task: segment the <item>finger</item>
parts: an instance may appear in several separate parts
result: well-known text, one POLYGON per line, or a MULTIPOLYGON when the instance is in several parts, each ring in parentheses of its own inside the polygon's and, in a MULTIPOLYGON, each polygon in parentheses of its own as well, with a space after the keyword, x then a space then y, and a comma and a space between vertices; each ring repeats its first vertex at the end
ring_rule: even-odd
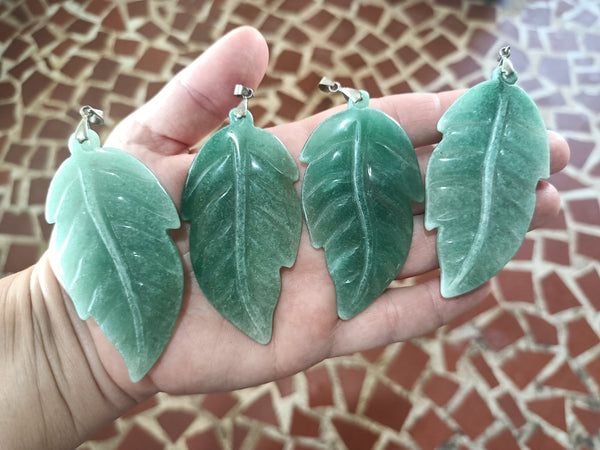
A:
POLYGON ((459 297, 448 299, 441 297, 439 279, 436 277, 424 283, 409 287, 388 290, 365 310, 352 319, 339 323, 333 338, 332 356, 342 355, 364 350, 396 342, 423 335, 444 325, 472 308, 485 299, 491 288, 489 283, 459 297))
MULTIPOLYGON (((396 279, 402 279, 423 274, 435 269, 439 268, 436 243, 437 233, 435 230, 429 231, 424 228, 424 218, 423 214, 414 215, 413 236, 409 252, 406 261, 396 279)), ((558 213, 560 209, 560 195, 554 186, 544 180, 540 180, 536 190, 536 204, 529 230, 541 227, 547 222, 553 219, 558 213)))
POLYGON ((414 216, 413 234, 410 249, 406 261, 396 279, 402 279, 425 273, 435 269, 439 267, 436 245, 436 239, 437 233, 434 231, 427 231, 424 226, 424 217, 422 214, 414 216))
POLYGON ((162 154, 169 155, 186 152, 209 132, 221 123, 228 113, 240 100, 233 96, 234 84, 241 84, 253 88, 257 86, 264 75, 268 61, 268 50, 265 40, 258 31, 250 27, 243 27, 232 31, 215 43, 190 65, 178 74, 152 99, 119 124, 109 139, 119 142, 121 148, 131 145, 148 147, 162 154))
MULTIPOLYGON (((553 174, 558 172, 566 166, 569 160, 570 154, 569 146, 566 140, 558 133, 549 130, 548 135, 550 150, 550 173, 553 174)), ((542 188, 547 192, 538 193, 537 206, 542 202, 550 202, 555 208, 546 208, 539 211, 541 219, 547 220, 547 211, 551 211, 555 210, 557 198, 556 192, 550 192, 553 188, 543 185, 538 187, 538 189, 542 188)), ((416 149, 417 156, 422 178, 425 182, 426 171, 429 160, 435 148, 432 144, 416 149)), ((425 207, 425 203, 414 203, 413 208, 413 214, 423 214, 425 207)), ((548 203, 541 206, 550 206, 548 203)), ((538 226, 534 225, 532 229, 538 226)))
POLYGON ((559 134, 553 131, 548 131, 548 135, 550 148, 550 173, 553 174, 558 172, 564 168, 568 163, 570 156, 570 149, 566 140, 559 134))
MULTIPOLYGON (((566 166, 569 160, 570 154, 569 146, 566 140, 559 134, 551 130, 548 130, 548 137, 550 153, 550 173, 553 174, 558 172, 566 166)), ((434 144, 416 148, 419 165, 423 179, 424 179, 428 162, 435 148, 434 144)), ((441 138, 441 133, 439 137, 441 138)))
POLYGON ((465 90, 456 90, 437 93, 420 94, 416 93, 392 95, 372 100, 370 106, 386 113, 396 120, 406 132, 414 146, 419 147, 430 145, 439 142, 442 136, 437 129, 437 125, 442 115, 459 96, 463 94, 465 90))
POLYGON ((556 188, 548 182, 544 180, 540 180, 536 188, 536 205, 530 226, 530 230, 540 227, 557 216, 561 207, 560 196, 556 188))

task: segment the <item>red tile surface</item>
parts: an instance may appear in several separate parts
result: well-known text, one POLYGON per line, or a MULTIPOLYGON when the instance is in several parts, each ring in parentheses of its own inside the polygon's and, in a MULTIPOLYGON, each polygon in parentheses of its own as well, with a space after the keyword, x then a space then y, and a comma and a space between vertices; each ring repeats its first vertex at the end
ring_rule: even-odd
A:
POLYGON ((541 399, 527 402, 527 406, 528 410, 539 416, 548 423, 566 432, 565 401, 564 397, 554 397, 552 398, 541 399))
POLYGON ((295 389, 294 384, 294 377, 290 376, 290 377, 283 378, 275 381, 275 383, 278 389, 279 393, 281 397, 286 397, 294 393, 295 389))
POLYGON ((337 432, 344 443, 348 450, 361 450, 371 448, 378 439, 379 435, 369 429, 343 418, 333 418, 332 422, 337 432))
POLYGON ((125 436, 118 447, 118 450, 162 450, 163 446, 161 442, 145 429, 135 423, 125 436))
POLYGON ((382 383, 377 383, 364 410, 364 415, 375 421, 392 429, 399 431, 402 427, 412 407, 411 402, 382 383))
POLYGON ((499 385, 499 383, 488 363, 486 362, 485 358, 480 352, 470 357, 471 362, 490 388, 492 388, 499 385))
POLYGON ((518 322, 513 315, 506 311, 501 311, 499 315, 497 316, 481 330, 481 334, 487 345, 494 351, 499 351, 512 344, 525 335, 524 332, 518 322))
POLYGON ((220 443, 217 436, 214 427, 209 429, 195 434, 186 439, 186 443, 188 450, 216 449, 220 449, 223 448, 220 443))
POLYGON ((384 450, 408 450, 408 447, 402 445, 395 442, 388 442, 383 449, 384 450))
POLYGON ((217 417, 222 419, 237 403, 237 399, 231 394, 226 392, 224 393, 220 393, 207 395, 203 400, 201 404, 202 408, 208 411, 217 417))
POLYGON ((259 449, 270 450, 283 450, 284 446, 284 443, 278 439, 277 439, 266 434, 262 434, 256 444, 255 448, 259 449))
POLYGON ((32 265, 46 249, 52 228, 43 219, 43 204, 53 170, 70 155, 64 144, 76 124, 79 105, 92 104, 104 110, 110 122, 100 131, 105 139, 117 122, 159 91, 166 82, 220 36, 240 23, 258 27, 267 38, 271 56, 266 75, 251 106, 258 126, 289 122, 338 103, 314 88, 323 74, 370 91, 372 97, 401 92, 420 92, 467 87, 490 77, 498 47, 510 42, 520 85, 537 102, 548 127, 560 131, 572 147, 569 168, 550 179, 562 194, 564 210, 540 230, 529 234, 511 264, 498 275, 489 298, 442 329, 412 342, 346 356, 304 374, 277 381, 274 386, 251 388, 236 393, 203 395, 193 399, 159 396, 111 425, 82 446, 82 450, 103 450, 131 442, 130 431, 141 426, 140 442, 165 448, 175 445, 202 448, 344 448, 346 441, 355 448, 407 449, 403 439, 434 446, 437 434, 411 436, 423 423, 440 421, 439 431, 458 427, 452 416, 474 386, 494 417, 493 428, 472 441, 459 430, 444 441, 447 448, 514 448, 516 439, 523 448, 557 448, 558 442, 583 443, 589 448, 600 448, 595 405, 584 403, 600 390, 600 345, 593 313, 600 310, 600 193, 600 120, 600 98, 594 90, 600 82, 600 12, 586 0, 549 0, 512 8, 505 2, 462 2, 458 0, 373 2, 288 0, 259 2, 228 0, 196 3, 182 0, 167 7, 157 0, 87 0, 79 9, 40 0, 7 0, 0 3, 0 264, 3 274, 32 265), (527 409, 528 402, 564 395, 570 425, 565 432, 527 409), (389 402, 382 402, 382 386, 391 391, 389 402), (198 420, 184 427, 194 413, 198 420), (293 436, 292 429, 310 436, 293 436))
POLYGON ((452 429, 434 412, 436 411, 429 409, 424 415, 419 418, 413 426, 409 429, 409 433, 413 439, 419 446, 423 450, 432 450, 438 448, 454 434, 452 429))
POLYGON ((352 413, 356 412, 357 405, 361 394, 363 385, 366 375, 366 369, 363 367, 351 367, 337 366, 337 373, 343 393, 346 404, 347 410, 352 413))
POLYGON ((587 186, 581 182, 574 178, 563 172, 561 172, 551 176, 550 180, 553 185, 561 192, 578 190, 581 189, 585 189, 587 186))
POLYGON ((452 342, 447 342, 443 343, 443 353, 445 364, 446 370, 454 373, 457 369, 457 363, 470 343, 470 340, 462 340, 464 341, 452 342))
POLYGON ((554 355, 551 353, 528 351, 517 351, 514 356, 503 363, 501 367, 504 372, 519 389, 524 389, 530 382, 534 380, 542 369, 553 359, 554 355))
POLYGON ((520 450, 521 448, 518 443, 509 430, 503 430, 487 442, 486 446, 486 450, 520 450))
POLYGON ((574 221, 584 224, 595 225, 600 225, 600 205, 597 198, 588 198, 586 199, 572 200, 568 202, 568 208, 574 221))
POLYGON ((459 384, 451 379, 435 374, 433 374, 423 387, 423 391, 426 396, 432 400, 439 406, 443 406, 447 404, 459 388, 459 384))
POLYGON ((536 342, 543 345, 556 345, 559 343, 557 330, 555 326, 540 316, 525 313, 524 316, 527 322, 531 335, 536 342))
POLYGON ((158 416, 157 420, 160 425, 165 431, 173 443, 176 442, 189 426, 196 418, 196 414, 190 412, 180 411, 165 411, 158 416))
POLYGON ((544 252, 544 258, 547 262, 566 266, 570 266, 571 262, 569 251, 569 243, 561 240, 547 238, 543 240, 544 252))
POLYGON ((305 373, 308 383, 309 405, 312 407, 333 405, 333 397, 331 383, 327 370, 325 366, 320 366, 310 370, 305 373))
POLYGON ((576 250, 579 254, 587 257, 593 260, 600 261, 600 237, 582 232, 583 233, 577 233, 576 242, 576 250))
POLYGON ((513 397, 509 393, 505 393, 498 397, 497 402, 500 407, 507 416, 512 424, 515 428, 519 428, 526 424, 526 420, 520 408, 513 397))
POLYGON ((600 275, 598 274, 598 270, 592 268, 592 269, 582 275, 576 279, 577 283, 579 287, 583 292, 590 303, 596 310, 600 311, 600 295, 597 293, 600 292, 600 275))
POLYGON ((567 330, 568 334, 567 341, 567 348, 572 357, 576 357, 600 343, 600 339, 596 333, 591 327, 585 318, 580 318, 572 321, 567 324, 567 330))
POLYGON ((386 349, 385 345, 384 347, 377 347, 370 350, 365 351, 361 352, 361 355, 368 361, 372 363, 375 363, 386 349))
POLYGON ((452 416, 457 423, 470 439, 475 439, 490 426, 491 426, 495 419, 485 401, 476 390, 472 390, 464 399, 460 405, 452 412, 452 416))
POLYGON ((575 415, 577 419, 585 428, 587 432, 591 435, 596 434, 600 428, 600 410, 595 410, 573 406, 572 410, 575 415))
POLYGON ((234 449, 241 449, 248 435, 249 429, 245 426, 238 423, 234 423, 232 440, 234 449))
POLYGON ((554 272, 543 278, 541 282, 542 291, 549 312, 553 314, 572 308, 580 306, 580 304, 576 298, 564 282, 556 272, 554 272))
POLYGON ((525 238, 519 249, 513 258, 513 260, 523 260, 528 261, 532 260, 535 245, 535 241, 530 238, 525 238))
POLYGON ((392 380, 396 382, 408 390, 412 389, 415 383, 421 375, 426 366, 430 356, 418 346, 411 342, 405 342, 399 351, 394 360, 390 365, 387 371, 387 376, 392 380))
POLYGON ((320 432, 320 418, 317 416, 310 415, 298 408, 294 408, 291 421, 290 434, 294 436, 319 437, 320 432))
POLYGON ((543 432, 541 428, 537 428, 536 430, 525 443, 531 450, 565 450, 563 446, 554 439, 543 432))
POLYGON ((587 393, 589 392, 587 388, 583 383, 577 374, 573 371, 568 362, 565 362, 550 376, 545 379, 544 383, 545 385, 572 391, 577 392, 587 393))
POLYGON ((252 402, 249 406, 243 409, 243 414, 250 418, 276 426, 279 426, 279 421, 273 406, 271 394, 268 391, 252 402))
POLYGON ((111 423, 111 424, 105 427, 90 437, 89 440, 94 441, 99 440, 97 441, 107 440, 119 435, 119 431, 116 426, 115 423, 111 423))

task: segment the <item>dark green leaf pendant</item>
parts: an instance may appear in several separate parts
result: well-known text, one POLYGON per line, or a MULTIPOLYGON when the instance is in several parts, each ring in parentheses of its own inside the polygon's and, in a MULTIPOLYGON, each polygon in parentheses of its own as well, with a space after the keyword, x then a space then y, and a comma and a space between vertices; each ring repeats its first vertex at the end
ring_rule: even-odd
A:
POLYGON ((253 95, 251 90, 238 85, 235 94, 244 98, 239 107, 229 112, 230 124, 212 135, 198 152, 190 168, 184 189, 181 213, 184 220, 191 221, 190 238, 190 252, 193 268, 200 287, 209 301, 225 318, 250 337, 260 343, 265 344, 271 340, 274 312, 281 290, 280 268, 294 265, 299 244, 302 222, 300 203, 294 184, 299 175, 297 166, 285 147, 272 133, 254 126, 252 115, 247 109, 247 99, 253 95))
POLYGON ((324 78, 319 86, 334 92, 341 91, 348 99, 348 109, 325 120, 317 127, 307 141, 299 158, 308 165, 304 176, 302 190, 302 205, 312 244, 316 248, 324 248, 326 262, 336 290, 338 316, 343 319, 350 319, 370 305, 385 290, 398 274, 406 259, 412 241, 413 219, 411 200, 423 202, 423 185, 415 151, 407 135, 397 122, 383 112, 370 108, 368 92, 343 87, 324 78))
POLYGON ((131 380, 135 382, 141 380, 161 355, 170 338, 179 314, 183 292, 183 269, 178 250, 166 230, 180 227, 179 217, 171 199, 154 174, 141 162, 126 152, 112 148, 102 148, 97 134, 89 129, 88 122, 93 124, 102 123, 101 112, 85 106, 82 110, 83 121, 69 140, 70 156, 61 166, 51 183, 46 202, 46 221, 56 224, 50 252, 53 267, 70 296, 81 319, 94 318, 104 333, 124 358, 131 380))
POLYGON ((534 212, 538 179, 549 177, 549 143, 545 125, 538 109, 529 96, 515 84, 518 76, 508 60, 509 48, 503 48, 500 54, 500 66, 494 72, 491 79, 474 87, 461 96, 444 114, 437 125, 444 137, 434 151, 427 168, 425 225, 428 230, 438 229, 437 248, 441 271, 441 292, 444 297, 454 297, 473 290, 495 276, 515 254, 525 237, 534 212))

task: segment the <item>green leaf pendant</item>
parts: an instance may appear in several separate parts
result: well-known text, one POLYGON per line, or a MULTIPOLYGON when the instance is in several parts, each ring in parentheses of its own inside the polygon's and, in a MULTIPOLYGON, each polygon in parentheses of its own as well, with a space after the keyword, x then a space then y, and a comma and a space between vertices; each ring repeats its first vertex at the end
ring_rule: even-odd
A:
POLYGON ((262 344, 267 344, 271 340, 274 312, 281 290, 281 267, 293 267, 298 249, 302 224, 300 202, 294 184, 299 176, 297 166, 285 147, 272 133, 254 126, 251 113, 244 109, 243 116, 239 117, 239 108, 229 111, 230 124, 210 137, 197 154, 188 173, 182 200, 182 219, 191 221, 190 240, 190 251, 193 268, 200 287, 211 304, 229 321, 248 336, 262 344))
POLYGON ((159 358, 171 336, 179 313, 183 291, 183 270, 179 252, 166 230, 179 228, 180 222, 176 209, 168 194, 151 171, 137 159, 124 151, 112 148, 102 148, 97 134, 89 129, 86 141, 80 142, 74 133, 69 140, 70 157, 61 165, 50 186, 46 206, 46 221, 56 224, 52 247, 53 266, 70 296, 81 319, 94 318, 104 333, 124 358, 132 382, 140 381, 159 358))
MULTIPOLYGON (((308 164, 304 177, 302 189, 302 205, 312 244, 316 248, 324 248, 327 267, 335 285, 338 315, 343 319, 350 319, 363 310, 381 295, 398 274, 406 259, 412 241, 413 219, 411 200, 423 201, 423 185, 415 151, 407 135, 397 122, 383 112, 369 108, 368 92, 350 90, 350 94, 361 94, 349 97, 348 109, 323 121, 310 136, 301 153, 300 160, 308 164)), ((340 89, 346 96, 348 88, 340 89)))
POLYGON ((512 69, 505 73, 505 60, 502 66, 495 69, 491 79, 472 88, 460 97, 439 120, 438 129, 444 137, 434 151, 427 168, 425 227, 429 230, 438 229, 437 246, 441 272, 441 292, 444 297, 454 297, 473 290, 493 277, 514 255, 524 239, 532 219, 536 198, 535 191, 539 178, 549 178, 549 146, 546 128, 537 106, 522 89, 514 85, 518 76, 512 69))

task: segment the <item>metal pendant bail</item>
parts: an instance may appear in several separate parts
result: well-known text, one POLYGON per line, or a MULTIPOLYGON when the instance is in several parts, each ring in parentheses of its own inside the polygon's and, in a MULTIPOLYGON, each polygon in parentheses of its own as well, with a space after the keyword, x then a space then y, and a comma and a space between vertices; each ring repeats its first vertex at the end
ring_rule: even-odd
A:
POLYGON ((89 133, 90 125, 100 125, 104 124, 103 111, 93 108, 88 105, 81 107, 80 111, 79 111, 82 118, 77 127, 75 131, 75 136, 79 143, 83 143, 89 139, 89 133))
POLYGON ((233 96, 240 97, 243 99, 240 103, 235 110, 234 114, 238 119, 242 118, 246 116, 248 111, 248 99, 254 97, 254 92, 251 88, 244 86, 240 84, 235 84, 234 89, 233 96))
POLYGON ((508 77, 515 73, 514 67, 511 61, 509 60, 510 56, 510 46, 506 46, 499 49, 498 60, 498 65, 502 68, 502 72, 505 77, 508 77))
POLYGON ((319 89, 324 92, 333 93, 341 92, 346 98, 351 100, 354 103, 358 102, 362 100, 362 94, 359 90, 352 88, 342 87, 340 83, 329 79, 327 77, 323 77, 320 81, 318 85, 319 89))

